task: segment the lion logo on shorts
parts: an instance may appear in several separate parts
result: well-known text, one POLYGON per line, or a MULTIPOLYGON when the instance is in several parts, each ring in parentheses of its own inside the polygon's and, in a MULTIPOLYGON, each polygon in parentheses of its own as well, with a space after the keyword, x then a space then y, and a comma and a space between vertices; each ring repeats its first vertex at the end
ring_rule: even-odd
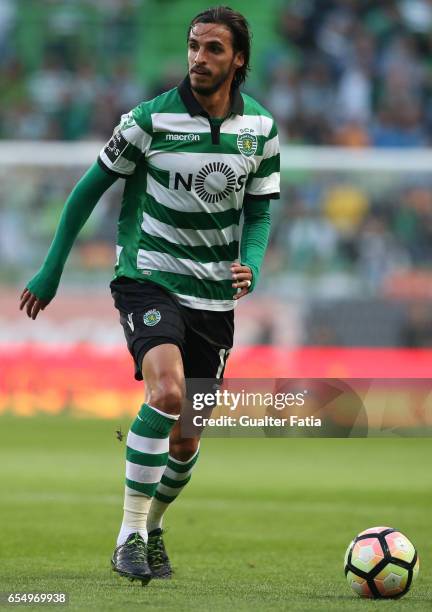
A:
POLYGON ((155 326, 161 320, 161 316, 160 312, 156 309, 151 309, 146 312, 143 317, 143 321, 146 326, 155 326))

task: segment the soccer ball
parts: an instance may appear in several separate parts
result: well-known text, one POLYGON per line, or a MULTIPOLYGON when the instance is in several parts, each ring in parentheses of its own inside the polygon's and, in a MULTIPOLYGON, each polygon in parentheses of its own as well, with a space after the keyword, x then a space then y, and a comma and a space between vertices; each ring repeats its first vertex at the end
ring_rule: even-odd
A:
POLYGON ((399 598, 406 594, 417 576, 419 569, 419 561, 416 549, 406 536, 390 527, 381 526, 368 529, 360 533, 349 545, 345 555, 344 565, 345 573, 348 583, 351 587, 360 597, 371 598, 399 598))

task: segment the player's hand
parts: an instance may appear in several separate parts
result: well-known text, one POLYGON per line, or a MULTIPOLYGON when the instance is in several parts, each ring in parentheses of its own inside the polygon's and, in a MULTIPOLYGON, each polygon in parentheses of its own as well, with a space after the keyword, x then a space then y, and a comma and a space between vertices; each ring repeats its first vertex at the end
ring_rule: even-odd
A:
POLYGON ((237 262, 231 263, 231 271, 233 282, 232 287, 236 289, 240 289, 242 290, 233 296, 233 300, 237 300, 246 295, 249 291, 249 287, 251 286, 252 278, 252 271, 248 266, 244 266, 237 262))
POLYGON ((45 309, 49 302, 45 300, 40 299, 26 288, 22 293, 20 297, 20 310, 26 309, 27 314, 31 319, 35 320, 38 315, 39 311, 45 309))

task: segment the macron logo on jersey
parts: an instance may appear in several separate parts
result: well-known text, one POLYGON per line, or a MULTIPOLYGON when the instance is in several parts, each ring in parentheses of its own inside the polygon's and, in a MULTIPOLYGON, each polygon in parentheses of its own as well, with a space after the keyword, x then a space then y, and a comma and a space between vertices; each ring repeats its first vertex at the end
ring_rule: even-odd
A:
POLYGON ((200 141, 200 136, 201 135, 189 133, 191 134, 166 134, 165 139, 167 141, 182 141, 193 142, 200 141))

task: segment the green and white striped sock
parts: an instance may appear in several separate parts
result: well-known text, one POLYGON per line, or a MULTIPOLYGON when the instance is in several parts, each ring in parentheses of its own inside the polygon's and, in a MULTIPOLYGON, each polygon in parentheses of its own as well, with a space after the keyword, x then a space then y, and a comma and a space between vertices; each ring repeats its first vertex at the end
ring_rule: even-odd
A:
POLYGON ((166 467, 160 482, 157 486, 149 511, 147 521, 147 529, 149 533, 155 529, 161 528, 164 513, 169 506, 178 496, 190 480, 193 469, 197 461, 199 454, 199 445, 197 450, 193 456, 185 462, 177 460, 169 455, 166 467))
POLYGON ((168 461, 169 443, 169 433, 179 417, 167 414, 144 403, 129 431, 127 439, 126 464, 126 482, 123 521, 116 545, 122 544, 127 538, 130 533, 138 532, 146 541, 147 537, 146 525, 148 512, 157 487, 164 473, 168 461))

